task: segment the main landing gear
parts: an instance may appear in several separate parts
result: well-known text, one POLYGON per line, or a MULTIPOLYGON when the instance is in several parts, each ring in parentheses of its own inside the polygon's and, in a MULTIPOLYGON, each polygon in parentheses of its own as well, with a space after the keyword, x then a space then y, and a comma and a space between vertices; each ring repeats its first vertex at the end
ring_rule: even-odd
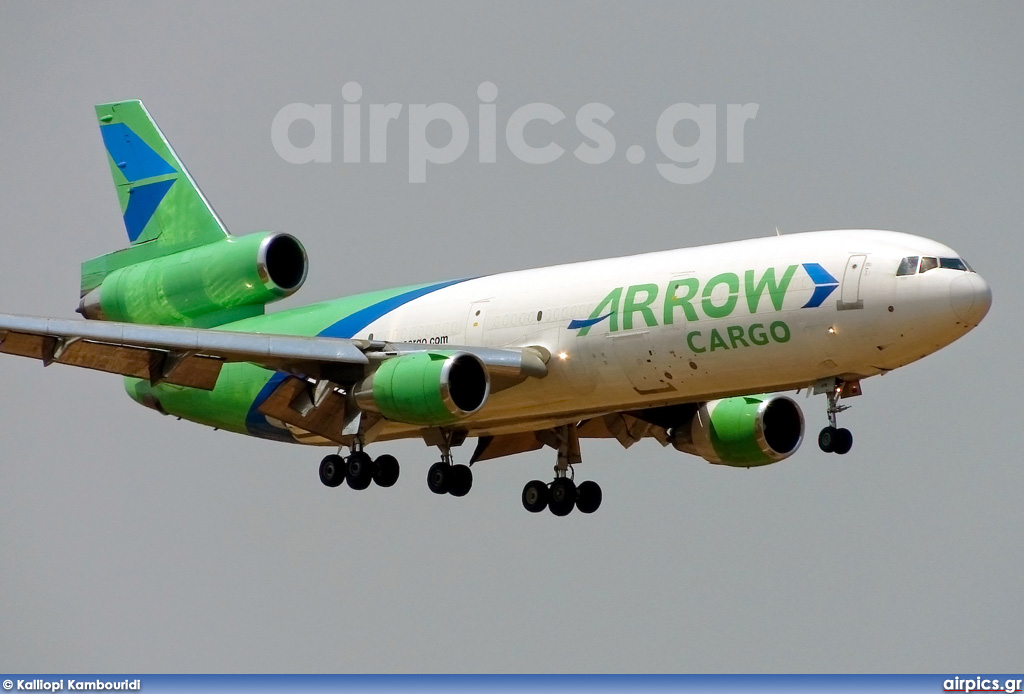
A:
POLYGON ((396 457, 386 454, 373 459, 362 450, 362 446, 357 444, 350 455, 346 458, 336 454, 326 456, 320 463, 319 472, 321 482, 328 487, 337 487, 346 482, 351 489, 360 490, 366 489, 372 482, 381 487, 391 487, 397 482, 400 472, 400 467, 396 457))
POLYGON ((581 463, 578 432, 575 425, 567 425, 559 428, 555 431, 558 447, 558 457, 555 469, 555 478, 549 485, 539 480, 532 480, 525 485, 522 495, 522 501, 524 508, 532 513, 538 513, 547 508, 556 516, 566 516, 575 508, 584 513, 592 513, 598 509, 602 500, 602 490, 596 482, 585 481, 578 485, 575 484, 572 465, 581 463))
MULTIPOLYGON (((536 479, 526 484, 522 494, 522 503, 529 512, 536 513, 549 509, 554 516, 567 516, 574 508, 585 514, 594 513, 602 503, 602 489, 595 481, 584 481, 577 485, 574 479, 574 465, 581 463, 578 432, 575 423, 546 431, 545 443, 556 448, 558 452, 554 480, 549 484, 536 479)), ((400 471, 398 460, 392 455, 382 455, 373 460, 364 450, 362 441, 357 439, 351 443, 351 453, 346 457, 336 454, 325 456, 319 466, 320 481, 327 487, 337 487, 346 482, 351 489, 362 490, 368 488, 372 482, 381 487, 391 487, 397 482, 400 471)), ((465 432, 436 429, 423 437, 427 443, 440 449, 441 460, 430 466, 427 475, 427 485, 432 493, 460 497, 467 495, 473 486, 473 473, 468 465, 454 463, 451 448, 464 442, 465 432)))
POLYGON ((524 508, 532 513, 538 513, 547 508, 556 516, 566 516, 575 508, 584 513, 592 513, 598 509, 602 500, 602 490, 596 482, 586 480, 577 486, 570 476, 557 477, 549 484, 534 479, 525 485, 522 495, 522 501, 524 508))
MULTIPOLYGON (((853 443, 853 434, 847 429, 837 427, 836 414, 850 408, 848 406, 840 405, 839 402, 846 384, 837 380, 827 393, 828 402, 827 409, 829 425, 821 430, 818 437, 818 443, 821 450, 827 453, 846 454, 851 450, 853 443)), ((855 384, 848 384, 856 387, 855 384)))
POLYGON ((441 461, 435 463, 429 468, 427 476, 427 483, 429 490, 438 495, 449 494, 456 497, 465 496, 472 489, 473 477, 471 469, 468 465, 460 464, 454 464, 451 449, 453 443, 454 433, 450 431, 442 431, 437 445, 441 452, 441 461))

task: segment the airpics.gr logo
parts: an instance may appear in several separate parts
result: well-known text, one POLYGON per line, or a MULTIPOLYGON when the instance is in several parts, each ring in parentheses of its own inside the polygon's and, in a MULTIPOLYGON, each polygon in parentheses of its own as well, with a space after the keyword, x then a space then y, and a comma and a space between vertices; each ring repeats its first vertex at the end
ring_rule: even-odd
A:
MULTIPOLYGON (((756 314, 765 294, 775 311, 781 311, 786 294, 800 265, 790 265, 780 273, 774 268, 768 268, 758 277, 753 269, 745 271, 742 278, 736 273, 722 273, 711 278, 702 288, 696 276, 670 280, 662 293, 658 285, 651 283, 615 288, 601 300, 587 319, 573 319, 567 327, 571 330, 579 330, 578 336, 585 336, 592 327, 604 321, 609 320, 609 332, 634 329, 642 324, 651 327, 674 324, 680 312, 687 322, 699 321, 698 307, 705 318, 718 319, 731 315, 739 304, 742 285, 747 308, 751 314, 756 314)), ((818 308, 840 283, 818 263, 803 263, 802 267, 814 284, 814 292, 803 308, 818 308)))

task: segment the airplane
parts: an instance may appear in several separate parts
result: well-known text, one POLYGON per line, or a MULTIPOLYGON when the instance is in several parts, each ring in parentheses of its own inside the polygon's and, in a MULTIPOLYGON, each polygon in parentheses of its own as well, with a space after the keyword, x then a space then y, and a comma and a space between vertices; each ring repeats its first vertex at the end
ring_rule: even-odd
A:
POLYGON ((795 453, 804 438, 803 411, 785 391, 825 394, 827 423, 817 438, 822 452, 846 454, 854 436, 836 423, 844 400, 861 394, 861 381, 914 362, 957 340, 980 323, 992 305, 991 287, 951 247, 926 238, 892 231, 844 230, 804 232, 385 289, 267 314, 265 305, 296 293, 307 277, 308 259, 302 244, 289 233, 263 232, 234 236, 228 232, 140 100, 96 105, 96 113, 130 245, 83 263, 78 320, 0 314, 0 352, 123 375, 129 397, 150 409, 216 428, 277 441, 335 447, 319 464, 319 480, 328 487, 391 487, 399 479, 400 463, 386 452, 371 458, 366 448, 399 439, 421 439, 440 453, 427 472, 427 486, 433 493, 463 496, 472 488, 474 464, 549 446, 556 453, 553 479, 526 482, 521 503, 529 512, 592 513, 602 504, 602 490, 594 481, 575 482, 581 439, 614 439, 625 448, 647 438, 718 465, 747 468, 778 463, 795 453), (452 450, 475 437, 468 464, 455 462, 452 450))

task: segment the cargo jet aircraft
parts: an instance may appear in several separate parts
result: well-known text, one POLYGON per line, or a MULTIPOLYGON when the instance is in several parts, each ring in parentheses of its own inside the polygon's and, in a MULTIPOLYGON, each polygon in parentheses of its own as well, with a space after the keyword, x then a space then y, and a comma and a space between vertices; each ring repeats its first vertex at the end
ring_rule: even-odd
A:
POLYGON ((329 487, 393 486, 400 475, 394 456, 366 452, 399 438, 420 438, 441 453, 426 475, 432 492, 463 497, 472 488, 471 464, 548 446, 557 452, 553 481, 528 481, 521 498, 529 512, 593 512, 601 503, 601 489, 594 481, 574 482, 582 438, 614 438, 625 448, 646 437, 720 465, 749 468, 778 462, 795 453, 804 436, 804 417, 794 400, 778 392, 806 389, 826 395, 828 424, 817 437, 822 451, 843 454, 852 447, 852 434, 835 422, 843 399, 860 394, 861 380, 907 365, 951 343, 979 324, 991 305, 990 287, 952 248, 925 238, 890 231, 846 230, 794 234, 380 290, 267 315, 264 305, 298 291, 307 274, 307 253, 293 236, 272 231, 232 237, 227 231, 139 100, 95 107, 131 246, 83 263, 80 312, 87 321, 0 315, 0 352, 125 375, 128 395, 151 409, 206 425, 262 438, 338 448, 320 462, 320 481, 329 487), (452 450, 470 437, 478 439, 468 464, 454 464, 452 450))

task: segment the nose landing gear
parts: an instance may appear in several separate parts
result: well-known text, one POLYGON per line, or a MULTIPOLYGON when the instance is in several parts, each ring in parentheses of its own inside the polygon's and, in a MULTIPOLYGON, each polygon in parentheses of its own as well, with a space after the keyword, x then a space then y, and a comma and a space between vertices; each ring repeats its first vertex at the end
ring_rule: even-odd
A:
POLYGON ((849 408, 849 406, 839 404, 840 398, 845 394, 859 394, 859 383, 845 383, 837 379, 830 389, 826 393, 828 399, 827 410, 829 425, 821 430, 818 437, 819 448, 824 452, 844 455, 851 450, 853 443, 853 435, 849 430, 837 426, 837 414, 849 408), (844 392, 851 389, 851 393, 844 392))

